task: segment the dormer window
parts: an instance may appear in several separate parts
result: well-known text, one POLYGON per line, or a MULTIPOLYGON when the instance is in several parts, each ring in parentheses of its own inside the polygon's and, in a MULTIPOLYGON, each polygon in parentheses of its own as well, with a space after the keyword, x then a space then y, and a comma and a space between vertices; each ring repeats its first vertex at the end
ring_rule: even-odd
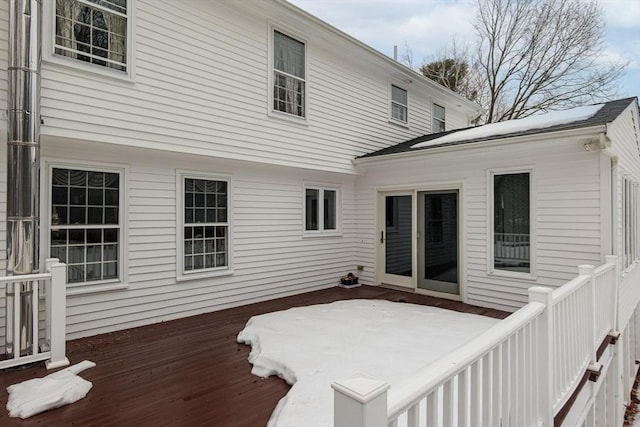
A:
POLYGON ((128 28, 128 0, 55 0, 55 35, 54 50, 55 54, 71 58, 92 64, 120 71, 127 72, 128 28))

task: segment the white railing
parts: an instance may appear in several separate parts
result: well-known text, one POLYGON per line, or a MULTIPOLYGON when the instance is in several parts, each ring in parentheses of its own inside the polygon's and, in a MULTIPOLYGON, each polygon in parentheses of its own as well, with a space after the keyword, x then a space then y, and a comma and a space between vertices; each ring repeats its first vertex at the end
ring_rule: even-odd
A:
POLYGON ((502 233, 494 233, 495 244, 494 245, 494 258, 496 263, 513 264, 518 264, 522 262, 529 262, 530 256, 530 234, 502 233))
POLYGON ((461 426, 552 426, 556 415, 568 401, 590 369, 598 371, 597 351, 608 334, 614 329, 616 316, 617 257, 607 257, 607 263, 596 269, 591 266, 579 266, 579 276, 557 289, 535 287, 530 289, 528 304, 475 339, 435 363, 424 368, 404 382, 390 389, 387 384, 370 377, 358 376, 334 383, 334 427, 461 426))
POLYGON ((8 311, 14 315, 6 322, 11 331, 5 331, 5 339, 10 336, 11 353, 8 358, 0 361, 0 369, 46 360, 47 370, 65 366, 69 364, 66 354, 66 265, 61 263, 56 259, 46 259, 46 273, 0 277, 0 284, 5 284, 7 295, 14 295, 11 299, 12 305, 8 311), (21 303, 20 292, 21 287, 28 287, 32 293, 30 299, 32 304, 25 306, 21 303), (46 318, 41 320, 39 305, 41 284, 44 290, 46 318), (44 320, 45 330, 41 340, 39 324, 44 320), (31 328, 24 328, 25 318, 32 324, 31 328), (23 308, 29 308, 31 313, 22 313, 23 308), (28 348, 22 348, 25 342, 31 343, 28 348), (25 337, 25 333, 32 333, 31 337, 25 337))

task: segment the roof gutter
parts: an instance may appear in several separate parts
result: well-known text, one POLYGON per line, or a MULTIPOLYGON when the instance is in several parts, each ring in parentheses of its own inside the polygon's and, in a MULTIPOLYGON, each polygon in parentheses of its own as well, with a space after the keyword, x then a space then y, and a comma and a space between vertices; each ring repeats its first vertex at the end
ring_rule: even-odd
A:
POLYGON ((420 156, 425 156, 429 155, 473 149, 477 149, 511 144, 531 142, 542 139, 544 137, 564 138, 569 137, 592 136, 599 134, 606 133, 606 124, 601 124, 592 126, 573 129, 569 129, 547 132, 542 132, 530 135, 507 137, 497 137, 494 139, 475 142, 439 146, 383 155, 361 158, 357 158, 353 160, 354 165, 361 166, 375 165, 390 162, 400 161, 406 159, 414 159, 420 156))

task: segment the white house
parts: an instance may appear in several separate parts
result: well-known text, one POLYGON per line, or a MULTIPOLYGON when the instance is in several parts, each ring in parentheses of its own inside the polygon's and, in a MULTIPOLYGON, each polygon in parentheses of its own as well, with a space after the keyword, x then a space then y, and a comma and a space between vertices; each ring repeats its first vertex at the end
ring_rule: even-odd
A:
MULTIPOLYGON (((537 285, 558 287, 575 277, 577 264, 611 264, 601 271, 620 271, 612 286, 619 290, 616 322, 603 326, 619 325, 624 346, 585 361, 619 360, 611 379, 623 371, 626 396, 635 365, 636 311, 640 297, 639 232, 640 134, 637 98, 628 98, 549 117, 463 130, 480 114, 477 106, 283 0, 42 0, 5 0, 0 0, 0 98, 8 104, 7 114, 0 116, 0 147, 9 160, 0 164, 0 256, 5 273, 16 272, 16 259, 39 260, 32 269, 44 272, 46 258, 58 258, 66 264, 66 339, 70 339, 174 319, 332 286, 347 272, 357 273, 364 284, 391 286, 513 312, 527 303, 527 289, 537 285), (608 255, 618 256, 615 270, 608 255)), ((0 291, 0 342, 6 341, 6 295, 0 291)))
POLYGON ((575 276, 575 266, 582 264, 601 265, 607 255, 619 255, 626 271, 636 268, 639 254, 638 211, 638 186, 640 182, 640 134, 637 97, 602 104, 469 129, 427 135, 357 158, 355 162, 360 173, 357 179, 360 236, 359 263, 364 266, 365 282, 392 285, 485 306, 513 311, 527 302, 527 289, 537 285, 557 287, 575 276))
MULTIPOLYGON (((74 338, 172 319, 331 286, 357 265, 358 231, 355 158, 436 129, 466 127, 477 114, 477 106, 292 5, 281 0, 160 2, 153 0, 43 0, 40 151, 40 268, 48 257, 56 257, 67 263, 67 338, 74 338)), ((6 70, 9 0, 1 0, 0 14, 5 42, 0 45, 2 70, 6 70)), ((0 72, 2 100, 7 100, 7 71, 0 72)), ((3 206, 0 224, 4 227, 7 208, 3 206)), ((0 121, 5 139, 7 118, 0 121)))

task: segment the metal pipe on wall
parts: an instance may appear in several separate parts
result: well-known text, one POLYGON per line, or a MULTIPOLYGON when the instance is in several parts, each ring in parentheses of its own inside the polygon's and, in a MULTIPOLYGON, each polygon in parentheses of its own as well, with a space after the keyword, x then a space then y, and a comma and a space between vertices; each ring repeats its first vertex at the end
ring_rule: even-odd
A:
MULTIPOLYGON (((7 131, 7 275, 21 275, 37 272, 39 265, 38 255, 39 195, 40 84, 41 54, 41 0, 11 0, 9 6, 8 98, 7 131)), ((7 315, 6 357, 14 357, 15 340, 19 340, 20 353, 29 353, 32 348, 31 338, 33 328, 31 312, 32 306, 38 302, 32 300, 33 283, 29 282, 7 285, 6 311, 7 315), (13 298, 20 298, 19 336, 15 336, 14 311, 13 298)))

